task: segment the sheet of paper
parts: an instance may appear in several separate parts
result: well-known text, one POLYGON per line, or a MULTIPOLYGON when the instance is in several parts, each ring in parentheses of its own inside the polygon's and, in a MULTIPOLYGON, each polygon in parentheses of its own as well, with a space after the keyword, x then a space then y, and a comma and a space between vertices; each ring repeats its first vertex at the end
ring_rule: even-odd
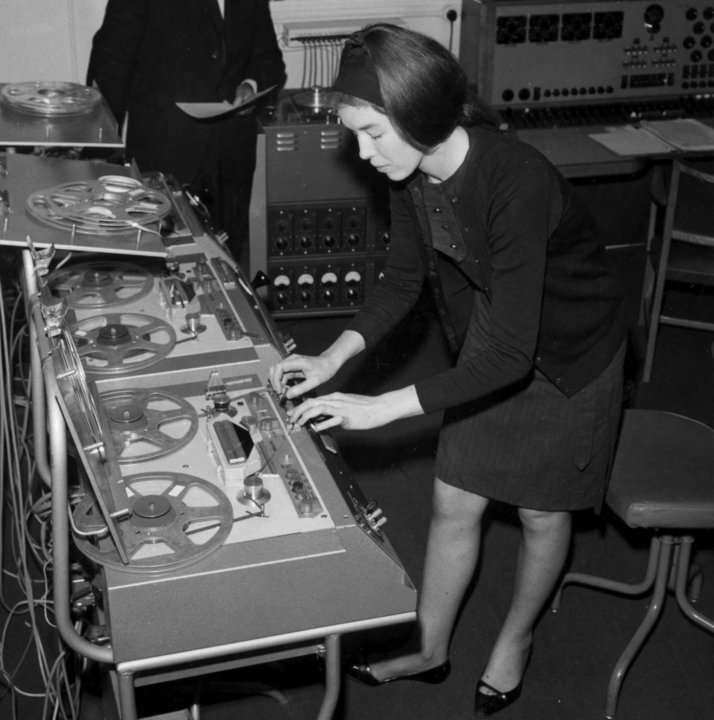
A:
POLYGON ((218 103, 200 103, 178 102, 176 104, 180 109, 192 117, 199 119, 207 119, 215 117, 247 107, 259 99, 273 90, 275 87, 274 85, 253 95, 247 100, 243 102, 231 103, 225 101, 218 103))
POLYGON ((590 134, 589 137, 603 145, 616 154, 625 156, 644 155, 654 155, 671 152, 675 149, 660 138, 641 128, 630 125, 608 127, 606 132, 590 134))
POLYGON ((641 127, 667 142, 681 151, 714 150, 714 129, 693 118, 680 118, 676 119, 652 121, 644 121, 640 123, 641 127))

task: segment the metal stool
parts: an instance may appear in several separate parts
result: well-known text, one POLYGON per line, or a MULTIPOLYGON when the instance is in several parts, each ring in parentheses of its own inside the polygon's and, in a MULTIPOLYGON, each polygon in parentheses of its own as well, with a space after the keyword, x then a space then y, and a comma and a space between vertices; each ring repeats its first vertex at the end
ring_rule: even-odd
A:
POLYGON ((714 622, 694 609, 691 603, 697 599, 702 577, 690 564, 694 531, 714 528, 714 430, 700 422, 669 412, 628 409, 625 413, 606 501, 609 508, 630 527, 649 529, 652 533, 647 571, 643 582, 631 584, 578 573, 566 573, 551 605, 554 612, 559 608, 563 585, 575 583, 626 595, 641 595, 652 589, 651 601, 644 619, 617 662, 609 680, 605 717, 613 719, 624 676, 657 622, 662 611, 667 589, 673 591, 681 611, 695 623, 714 634, 714 622))

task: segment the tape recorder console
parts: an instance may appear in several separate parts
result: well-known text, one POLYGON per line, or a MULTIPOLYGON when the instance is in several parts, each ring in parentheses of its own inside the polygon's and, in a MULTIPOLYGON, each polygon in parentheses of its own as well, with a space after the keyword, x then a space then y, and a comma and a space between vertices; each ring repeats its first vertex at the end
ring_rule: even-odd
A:
MULTIPOLYGON (((72 621, 58 622, 66 641, 81 652, 106 662, 124 682, 138 674, 148 683, 167 666, 190 666, 193 674, 222 657, 260 663, 260 651, 310 644, 332 635, 410 620, 414 618, 415 590, 384 533, 382 510, 362 496, 330 435, 288 424, 286 401, 267 386, 267 369, 289 351, 239 266, 193 212, 190 198, 163 176, 119 177, 90 162, 47 163, 47 158, 8 156, 7 173, 1 181, 19 209, 5 213, 4 243, 18 247, 25 235, 24 277, 43 380, 35 391, 46 396, 53 462, 54 548, 58 588, 66 587, 62 574, 77 551, 95 598, 95 641, 77 637, 72 621), (73 440, 77 480, 63 468, 62 443, 65 435, 73 440), (72 547, 63 536, 62 525, 71 530, 72 547)), ((119 701, 123 720, 133 720, 135 709, 124 684, 119 701)))
POLYGON ((265 274, 267 289, 266 301, 275 317, 346 314, 355 312, 369 295, 386 260, 389 245, 388 191, 386 178, 360 159, 353 137, 325 105, 324 92, 285 90, 270 116, 263 118, 263 132, 259 135, 256 173, 252 198, 250 250, 251 272, 265 274))
POLYGON ((463 7, 461 59, 483 98, 518 128, 542 114, 546 126, 624 122, 642 117, 711 116, 714 85, 714 6, 707 0, 572 0, 557 2, 546 0, 465 0, 463 7), (569 114, 558 111, 569 107, 569 114))

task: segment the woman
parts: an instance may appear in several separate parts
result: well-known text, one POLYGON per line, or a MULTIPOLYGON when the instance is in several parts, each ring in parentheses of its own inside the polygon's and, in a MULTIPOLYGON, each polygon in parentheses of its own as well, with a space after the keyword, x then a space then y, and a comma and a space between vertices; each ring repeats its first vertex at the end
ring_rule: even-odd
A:
POLYGON ((449 674, 448 645, 457 613, 478 559, 481 521, 491 499, 516 505, 523 531, 511 606, 476 689, 475 712, 487 716, 518 699, 530 652, 534 624, 560 575, 569 546, 572 511, 601 505, 618 425, 626 322, 622 294, 591 220, 566 181, 536 150, 491 128, 466 100, 466 78, 457 61, 437 41, 401 28, 379 23, 358 32, 346 44, 333 90, 340 121, 356 135, 361 157, 390 179, 391 243, 386 267, 371 297, 337 340, 318 357, 290 356, 270 369, 270 382, 297 403, 288 413, 292 422, 321 430, 340 425, 347 429, 371 429, 405 417, 445 410, 436 461, 433 507, 418 614, 421 643, 419 652, 352 668, 352 674, 371 685, 400 679, 439 683, 449 674), (305 394, 329 380, 346 361, 380 340, 415 304, 426 276, 431 282, 444 329, 459 356, 452 368, 403 388, 373 397, 336 393, 304 399, 305 394))

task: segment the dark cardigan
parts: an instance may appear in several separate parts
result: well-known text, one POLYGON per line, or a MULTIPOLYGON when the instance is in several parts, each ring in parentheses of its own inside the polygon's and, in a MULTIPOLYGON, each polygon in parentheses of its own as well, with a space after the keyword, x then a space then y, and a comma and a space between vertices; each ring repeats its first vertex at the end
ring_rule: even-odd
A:
POLYGON ((415 383, 424 412, 445 409, 485 395, 526 378, 535 366, 568 397, 576 392, 602 372, 624 341, 627 327, 623 290, 587 210, 568 183, 538 151, 514 138, 481 129, 469 129, 470 149, 460 169, 442 185, 428 185, 420 175, 401 185, 391 187, 391 239, 389 256, 378 285, 349 328, 361 334, 369 347, 393 327, 417 301, 425 275, 434 281, 435 297, 447 333, 461 351, 455 367, 415 383), (469 329, 458 318, 469 318, 475 292, 486 293, 489 317, 477 319, 488 335, 487 349, 472 348, 469 329), (463 284, 469 284, 467 307, 464 314, 464 294, 438 282, 447 262, 458 269, 463 284))

